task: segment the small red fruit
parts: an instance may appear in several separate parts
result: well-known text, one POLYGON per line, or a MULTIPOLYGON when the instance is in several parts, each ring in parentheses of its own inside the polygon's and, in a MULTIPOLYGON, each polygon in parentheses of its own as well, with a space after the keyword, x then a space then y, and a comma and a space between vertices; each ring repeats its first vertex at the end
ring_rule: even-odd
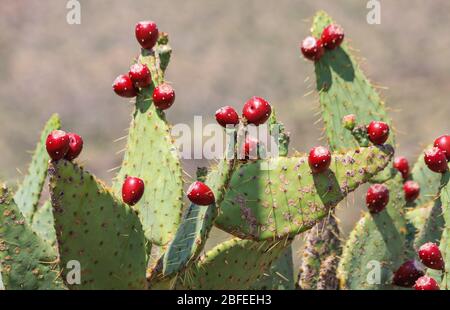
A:
POLYGON ((408 160, 404 157, 396 157, 394 160, 393 167, 401 173, 403 178, 404 179, 406 180, 408 178, 410 169, 408 160))
POLYGON ((300 47, 302 53, 305 58, 314 61, 318 61, 323 55, 325 51, 322 43, 320 39, 317 39, 311 36, 307 36, 302 42, 300 47))
POLYGON ((257 159, 258 157, 258 143, 259 143, 257 139, 250 136, 247 136, 245 140, 245 142, 243 146, 244 155, 244 159, 257 159))
POLYGON ((135 87, 143 88, 149 86, 152 82, 151 78, 151 74, 149 68, 144 64, 136 63, 131 66, 129 72, 129 76, 131 80, 135 87))
POLYGON ((262 124, 267 121, 271 114, 271 107, 269 103, 265 99, 258 97, 254 96, 247 101, 244 105, 242 113, 245 118, 249 124, 253 124, 257 126, 262 124))
POLYGON ((122 97, 131 98, 136 96, 137 95, 137 91, 134 86, 133 83, 128 75, 121 74, 114 81, 112 87, 113 85, 113 89, 116 94, 122 97))
POLYGON ((344 32, 342 27, 338 25, 334 24, 329 24, 323 31, 321 36, 321 40, 325 48, 331 50, 336 48, 336 47, 340 46, 344 38, 344 32))
POLYGON ((141 21, 136 24, 135 29, 135 35, 137 40, 141 46, 145 49, 152 49, 156 43, 158 39, 159 33, 158 28, 155 22, 151 21, 141 21))
POLYGON ((371 213, 375 214, 380 212, 385 209, 385 208, 389 201, 389 191, 387 187, 383 184, 374 184, 369 187, 369 188, 366 195, 366 204, 370 212, 371 213))
POLYGON ((414 289, 417 290, 440 290, 439 286, 436 281, 432 278, 428 276, 422 276, 415 282, 414 289))
POLYGON ((424 159, 426 164, 431 171, 438 173, 443 173, 447 171, 448 170, 448 166, 446 156, 444 152, 440 149, 436 147, 427 150, 424 154, 424 159))
POLYGON ((390 132, 389 126, 387 123, 379 121, 372 121, 369 125, 367 129, 369 139, 372 143, 376 145, 380 145, 385 143, 389 136, 389 130, 390 132))
POLYGON ((411 287, 415 284, 416 280, 425 274, 423 268, 421 264, 415 260, 409 260, 404 263, 395 271, 393 279, 393 284, 398 286, 405 287, 411 287))
POLYGON ((224 106, 217 110, 215 114, 215 117, 217 121, 221 126, 226 127, 228 126, 226 125, 231 125, 235 126, 235 125, 239 124, 239 117, 237 113, 233 107, 229 106, 224 106))
POLYGON ((437 270, 444 270, 445 266, 445 265, 441 252, 439 248, 435 243, 429 242, 424 244, 419 248, 418 253, 422 263, 429 268, 437 270))
POLYGON ((331 161, 331 153, 326 147, 320 146, 311 149, 308 158, 308 162, 311 169, 314 174, 320 173, 328 169, 330 165, 331 161))
POLYGON ((438 148, 443 152, 444 152, 448 161, 450 161, 450 135, 443 135, 436 139, 434 143, 434 146, 438 148))
POLYGON ((168 83, 163 83, 155 88, 153 92, 153 100, 156 107, 161 110, 165 110, 171 107, 175 100, 175 92, 171 85, 167 84, 168 83))
POLYGON ((420 193, 420 186, 417 182, 409 180, 404 183, 403 188, 405 196, 405 200, 409 202, 411 202, 417 199, 420 193))
POLYGON ((69 148, 64 158, 70 161, 78 157, 81 152, 83 148, 83 139, 78 135, 74 133, 66 133, 69 137, 69 148))
POLYGON ((188 199, 193 203, 197 205, 205 206, 213 204, 215 201, 214 193, 212 191, 207 185, 202 182, 198 181, 197 181, 193 183, 192 183, 189 188, 187 192, 188 199))
POLYGON ((59 130, 54 130, 47 136, 46 143, 46 148, 49 155, 53 160, 60 160, 65 156, 69 149, 69 137, 65 131, 59 130))
POLYGON ((140 178, 134 177, 127 177, 124 182, 122 188, 122 196, 123 202, 131 206, 136 204, 141 198, 144 192, 145 186, 144 187, 144 182, 140 178))

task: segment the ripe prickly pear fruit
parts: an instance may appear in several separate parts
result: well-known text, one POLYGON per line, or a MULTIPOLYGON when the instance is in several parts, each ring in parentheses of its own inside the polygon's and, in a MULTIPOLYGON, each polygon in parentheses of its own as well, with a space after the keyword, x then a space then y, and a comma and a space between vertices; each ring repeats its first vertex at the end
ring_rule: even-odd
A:
POLYGON ((385 209, 389 201, 389 191, 387 187, 383 184, 374 184, 369 187, 369 188, 366 195, 366 204, 370 212, 371 213, 375 214, 380 212, 385 209))
POLYGON ((152 49, 155 45, 158 39, 159 33, 158 28, 155 22, 151 21, 141 21, 136 24, 135 29, 135 35, 137 40, 142 47, 142 48, 147 49, 152 49))
POLYGON ((253 124, 257 126, 262 124, 266 122, 270 116, 272 110, 270 105, 265 99, 258 97, 254 96, 247 101, 244 105, 242 113, 246 120, 248 124, 253 124))
POLYGON ((398 286, 405 287, 412 287, 415 283, 417 279, 424 275, 425 275, 423 266, 419 262, 415 260, 409 260, 404 263, 395 271, 393 279, 393 284, 398 286))
POLYGON ((128 74, 131 80, 135 87, 144 88, 144 87, 148 87, 152 82, 151 77, 151 73, 148 67, 144 64, 136 63, 131 66, 128 74))
POLYGON ((117 77, 114 81, 112 86, 115 93, 120 96, 122 97, 129 98, 135 97, 137 95, 137 91, 133 83, 128 75, 122 74, 117 77))
POLYGON ((344 32, 342 27, 338 25, 334 24, 330 24, 324 29, 322 33, 321 38, 322 43, 325 48, 331 50, 336 48, 341 45, 341 44, 344 39, 344 32))
POLYGON ((447 159, 445 153, 440 149, 436 147, 433 147, 433 148, 426 150, 424 154, 424 159, 426 164, 431 171, 438 173, 445 173, 448 169, 447 159))
POLYGON ((410 171, 409 164, 408 160, 404 157, 396 157, 394 160, 393 167, 401 173, 404 180, 405 180, 408 178, 410 171))
POLYGON ((308 158, 308 162, 311 169, 314 174, 317 174, 322 172, 328 169, 330 165, 331 161, 331 154, 329 150, 325 147, 321 146, 318 146, 311 149, 308 158))
POLYGON ((215 117, 218 123, 223 127, 227 127, 227 125, 231 125, 234 126, 238 124, 239 124, 239 117, 236 111, 233 107, 229 106, 224 106, 217 110, 215 114, 215 117))
POLYGON ((429 268, 437 270, 444 270, 445 266, 444 260, 443 259, 442 254, 439 248, 436 243, 430 242, 429 242, 424 244, 419 248, 418 253, 420 259, 423 264, 429 268))
POLYGON ((432 278, 426 275, 421 277, 415 282, 414 289, 417 290, 440 290, 439 286, 436 281, 432 278))
POLYGON ((122 196, 123 202, 131 206, 136 204, 141 198, 144 192, 145 186, 144 187, 144 182, 140 178, 128 176, 125 180, 122 186, 122 196))
POLYGON ((411 202, 417 199, 420 193, 420 186, 417 182, 409 180, 404 183, 403 188, 405 196, 405 200, 409 202, 411 202))
POLYGON ((189 188, 187 192, 187 196, 190 201, 195 204, 203 206, 206 206, 214 203, 215 201, 214 193, 212 191, 207 185, 202 182, 198 181, 192 183, 189 188))
POLYGON ((434 146, 438 148, 443 152, 444 152, 448 161, 450 161, 450 135, 443 135, 439 137, 434 141, 434 146))
POLYGON ((389 130, 390 132, 389 126, 387 123, 379 121, 373 121, 367 126, 367 131, 369 139, 372 143, 376 145, 380 145, 384 144, 387 140, 389 136, 389 130))
POLYGON ((70 161, 78 157, 81 152, 83 148, 83 141, 82 137, 74 133, 66 133, 69 137, 69 148, 64 158, 70 161))
POLYGON ((67 153, 70 147, 70 140, 68 135, 65 131, 59 130, 54 130, 47 136, 46 143, 46 149, 50 157, 54 160, 59 160, 63 158, 67 153))
POLYGON ((307 36, 301 43, 300 48, 303 55, 306 59, 314 61, 318 61, 323 56, 325 51, 323 45, 323 44, 320 39, 316 39, 316 38, 312 36, 307 36))
POLYGON ((165 110, 171 107, 173 104, 175 100, 175 92, 171 85, 167 84, 168 83, 163 83, 155 88, 153 92, 153 100, 156 107, 157 108, 161 110, 165 110))

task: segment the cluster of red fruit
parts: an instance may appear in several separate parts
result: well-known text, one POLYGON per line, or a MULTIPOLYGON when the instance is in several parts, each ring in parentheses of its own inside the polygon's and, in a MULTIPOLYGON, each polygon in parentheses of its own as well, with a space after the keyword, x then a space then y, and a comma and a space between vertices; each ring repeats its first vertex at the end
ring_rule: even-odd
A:
POLYGON ((448 162, 450 159, 450 135, 444 135, 437 138, 434 142, 434 146, 430 149, 425 151, 424 156, 424 160, 429 169, 437 173, 444 173, 448 171, 448 162))
POLYGON ((47 136, 46 143, 46 149, 48 153, 52 160, 56 160, 65 159, 70 161, 78 157, 82 150, 83 146, 83 139, 78 135, 74 133, 67 133, 61 130, 54 130, 47 136))
MULTIPOLYGON (((254 96, 245 103, 242 112, 242 119, 240 119, 238 114, 234 108, 230 106, 225 106, 217 110, 215 114, 216 119, 219 124, 224 127, 234 127, 242 121, 245 124, 253 124, 257 126, 263 124, 267 121, 271 114, 272 109, 269 103, 263 98, 254 96)), ((215 202, 214 194, 210 188, 207 185, 200 181, 196 181, 188 188, 187 195, 188 199, 193 203, 204 206, 212 204, 215 202)), ((244 151, 246 158, 257 146, 258 142, 254 139, 247 136, 244 145, 244 151)))
POLYGON ((441 252, 436 244, 431 242, 423 244, 419 249, 418 254, 420 261, 414 260, 408 260, 400 266, 394 274, 393 280, 393 284, 402 287, 413 287, 417 290, 439 290, 439 286, 433 278, 425 275, 424 267, 445 272, 445 264, 441 252))
POLYGON ((302 42, 300 46, 301 51, 305 58, 313 61, 317 61, 325 54, 325 49, 332 50, 339 46, 344 39, 344 31, 339 25, 329 24, 323 31, 320 39, 310 36, 306 37, 302 42))
MULTIPOLYGON (((112 86, 115 93, 120 96, 130 98, 137 96, 139 90, 149 87, 152 83, 151 73, 147 65, 139 63, 135 63, 130 68, 128 74, 121 74, 115 79, 112 86)), ((136 24, 135 31, 136 38, 142 47, 142 48, 151 50, 155 45, 157 41, 159 33, 157 26, 153 21, 142 21, 136 24)), ((165 110, 171 107, 175 100, 175 92, 171 85, 164 83, 154 88, 152 96, 155 107, 161 110, 165 110)))

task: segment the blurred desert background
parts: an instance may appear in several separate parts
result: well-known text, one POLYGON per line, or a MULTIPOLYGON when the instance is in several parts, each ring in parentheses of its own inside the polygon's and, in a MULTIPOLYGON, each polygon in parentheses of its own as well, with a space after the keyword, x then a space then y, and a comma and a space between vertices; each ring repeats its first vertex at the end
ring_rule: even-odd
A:
MULTIPOLYGON (((450 62, 448 55, 450 44, 450 2, 445 0, 424 1, 416 0, 381 1, 381 25, 369 25, 366 21, 367 1, 233 0, 137 0, 129 1, 109 0, 81 1, 81 25, 69 25, 66 21, 66 0, 0 0, 0 179, 13 183, 21 180, 19 171, 26 171, 30 155, 43 124, 54 111, 60 114, 64 129, 77 132, 84 137, 85 145, 80 161, 90 170, 109 183, 114 174, 109 169, 120 165, 122 154, 115 154, 124 147, 124 141, 113 143, 116 139, 126 134, 132 108, 128 100, 115 96, 110 85, 118 74, 127 72, 130 62, 140 51, 134 36, 134 26, 137 21, 147 19, 156 20, 160 30, 169 32, 173 53, 167 76, 176 90, 177 100, 167 114, 172 123, 193 123, 193 115, 202 115, 205 122, 214 122, 214 112, 223 105, 231 105, 240 110, 246 99, 254 95, 264 97, 277 108, 279 117, 291 133, 293 149, 306 151, 320 142, 322 123, 316 123, 318 103, 317 95, 304 96, 314 88, 313 65, 302 58, 297 44, 309 33, 311 18, 318 9, 325 9, 344 27, 347 37, 362 59, 362 67, 374 83, 383 87, 380 91, 390 109, 394 121, 398 144, 397 152, 414 162, 424 146, 439 135, 450 132, 450 62)), ((364 188, 355 193, 338 211, 345 234, 351 229, 365 206, 360 203, 364 188)), ((189 174, 205 162, 189 160, 183 164, 189 174)), ((217 239, 225 236, 216 233, 217 239)))

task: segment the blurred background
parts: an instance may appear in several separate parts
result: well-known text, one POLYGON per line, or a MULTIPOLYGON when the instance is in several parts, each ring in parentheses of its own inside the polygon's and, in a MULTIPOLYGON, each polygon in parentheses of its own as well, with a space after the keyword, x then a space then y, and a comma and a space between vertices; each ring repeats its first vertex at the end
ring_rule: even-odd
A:
MULTIPOLYGON (((314 88, 313 65, 302 59, 298 44, 308 33, 315 10, 324 9, 344 27, 347 38, 362 58, 362 67, 374 83, 384 87, 381 91, 394 120, 398 144, 397 153, 414 161, 424 147, 438 135, 450 132, 450 59, 447 54, 450 46, 450 2, 445 0, 424 1, 412 0, 381 1, 381 25, 368 25, 366 1, 234 0, 135 0, 131 1, 109 0, 81 1, 81 25, 69 25, 66 20, 66 0, 0 0, 0 179, 13 183, 21 180, 19 171, 26 171, 30 155, 43 124, 54 111, 61 115, 64 129, 77 132, 84 137, 85 145, 80 161, 91 171, 109 183, 114 174, 109 169, 120 165, 122 154, 115 154, 124 147, 124 141, 113 143, 116 139, 126 134, 132 108, 130 102, 113 94, 111 83, 117 75, 127 72, 131 61, 140 51, 134 36, 134 25, 138 20, 154 19, 161 30, 169 33, 173 52, 167 75, 176 90, 177 99, 173 107, 167 112, 170 122, 192 124, 194 115, 202 115, 205 122, 214 122, 214 112, 223 105, 231 105, 240 110, 245 100, 254 95, 264 97, 277 108, 279 116, 292 134, 292 149, 306 151, 320 142, 322 123, 315 123, 318 99, 315 94, 304 96, 314 88)), ((364 187, 349 198, 338 210, 344 232, 348 233, 364 208, 361 198, 364 194, 364 187)), ((191 174, 202 161, 184 161, 184 168, 191 174)), ((216 234, 216 238, 226 238, 223 234, 216 234)))

